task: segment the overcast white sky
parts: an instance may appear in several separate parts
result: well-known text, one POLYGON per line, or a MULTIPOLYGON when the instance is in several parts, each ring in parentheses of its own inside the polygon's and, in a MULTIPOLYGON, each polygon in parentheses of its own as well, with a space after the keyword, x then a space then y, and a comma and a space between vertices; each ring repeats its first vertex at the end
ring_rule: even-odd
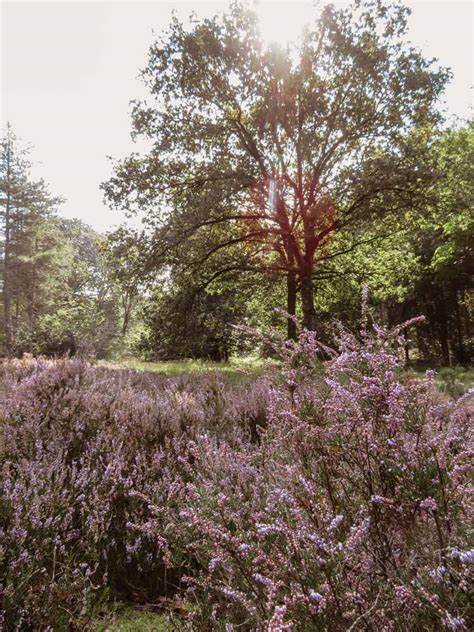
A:
MULTIPOLYGON (((226 2, 119 2, 115 1, 93 2, 2 0, 1 5, 1 122, 10 121, 17 135, 24 141, 33 145, 34 177, 44 177, 54 194, 67 198, 62 211, 66 217, 79 217, 101 232, 122 221, 121 215, 104 206, 98 184, 111 176, 111 166, 106 156, 123 157, 135 148, 130 138, 129 100, 147 96, 137 76, 146 63, 148 47, 154 39, 152 31, 158 32, 167 27, 173 8, 185 17, 193 10, 199 15, 210 14, 225 7, 226 2)), ((445 95, 448 114, 466 118, 472 115, 473 53, 473 4, 468 0, 414 0, 406 3, 412 8, 410 36, 413 43, 421 48, 427 57, 437 57, 441 64, 452 68, 455 76, 445 95)), ((262 21, 267 37, 280 37, 289 29, 295 31, 310 11, 310 2, 263 2, 262 21)))

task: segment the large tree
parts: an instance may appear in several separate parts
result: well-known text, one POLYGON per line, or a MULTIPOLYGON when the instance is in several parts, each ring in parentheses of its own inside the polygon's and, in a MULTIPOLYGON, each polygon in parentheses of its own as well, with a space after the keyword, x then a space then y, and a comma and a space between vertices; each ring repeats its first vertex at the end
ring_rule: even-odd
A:
MULTIPOLYGON (((136 102, 133 113, 133 134, 149 138, 153 143, 148 155, 135 154, 116 165, 114 176, 103 186, 111 204, 132 211, 144 211, 149 238, 148 265, 211 266, 216 256, 219 262, 210 277, 238 270, 256 270, 286 275, 289 313, 295 312, 297 289, 301 291, 303 324, 311 330, 315 325, 313 281, 319 263, 338 254, 331 246, 334 234, 354 228, 360 236, 362 223, 416 206, 432 172, 426 160, 426 145, 419 140, 438 118, 433 107, 449 75, 445 70, 437 69, 404 41, 409 10, 398 4, 373 0, 342 9, 326 5, 295 46, 263 46, 255 13, 236 2, 226 14, 201 21, 193 20, 189 29, 174 18, 167 33, 151 47, 148 64, 143 73, 152 97, 149 103, 136 102)), ((359 243, 355 240, 341 248, 343 252, 359 243)), ((290 319, 289 334, 294 335, 290 319)))

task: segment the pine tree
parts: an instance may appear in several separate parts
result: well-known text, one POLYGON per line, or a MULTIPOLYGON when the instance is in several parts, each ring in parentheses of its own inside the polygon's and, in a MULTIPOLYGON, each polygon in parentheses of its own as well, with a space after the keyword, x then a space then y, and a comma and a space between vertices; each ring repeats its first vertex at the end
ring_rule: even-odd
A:
POLYGON ((42 285, 51 267, 51 259, 55 256, 58 244, 52 232, 45 225, 52 217, 55 209, 61 200, 51 196, 42 180, 35 182, 30 177, 30 163, 27 158, 28 151, 21 148, 11 126, 7 125, 6 132, 0 143, 0 215, 2 239, 2 248, 1 285, 3 310, 2 327, 3 349, 8 354, 14 353, 18 340, 25 328, 31 329, 40 309, 42 285))

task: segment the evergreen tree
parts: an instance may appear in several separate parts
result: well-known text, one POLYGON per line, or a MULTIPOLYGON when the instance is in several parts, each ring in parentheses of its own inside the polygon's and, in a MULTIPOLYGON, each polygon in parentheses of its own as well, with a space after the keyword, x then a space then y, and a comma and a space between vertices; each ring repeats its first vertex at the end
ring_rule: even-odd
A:
POLYGON ((26 323, 29 328, 33 327, 44 298, 41 294, 44 281, 50 273, 52 261, 56 255, 57 242, 52 234, 48 234, 46 224, 50 219, 61 200, 51 196, 43 180, 36 182, 30 179, 30 164, 27 159, 27 151, 21 148, 9 124, 0 146, 0 190, 1 228, 3 240, 2 261, 2 292, 3 316, 2 323, 3 345, 6 353, 12 353, 16 349, 26 323))

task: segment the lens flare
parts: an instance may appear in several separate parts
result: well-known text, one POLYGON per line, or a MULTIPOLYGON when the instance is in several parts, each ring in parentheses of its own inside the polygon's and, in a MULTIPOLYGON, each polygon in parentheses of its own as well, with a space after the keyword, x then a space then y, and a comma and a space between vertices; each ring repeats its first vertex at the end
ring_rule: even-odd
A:
POLYGON ((261 1, 254 0, 253 7, 258 17, 260 26, 260 33, 263 41, 268 44, 277 44, 286 45, 292 43, 297 42, 302 33, 304 28, 311 20, 314 15, 315 9, 312 3, 307 0, 285 1, 278 2, 274 1, 261 1))

